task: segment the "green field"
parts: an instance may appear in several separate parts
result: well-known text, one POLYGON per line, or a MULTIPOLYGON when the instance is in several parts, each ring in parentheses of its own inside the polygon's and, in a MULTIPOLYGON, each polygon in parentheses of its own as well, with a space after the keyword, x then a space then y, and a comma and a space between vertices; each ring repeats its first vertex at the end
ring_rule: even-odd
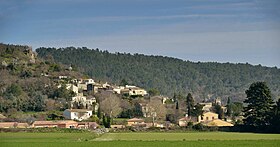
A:
POLYGON ((28 133, 20 132, 18 133, 0 133, 0 147, 18 146, 19 147, 30 147, 34 146, 39 147, 65 146, 69 147, 80 146, 86 146, 119 147, 127 147, 134 146, 138 147, 145 146, 175 146, 173 147, 184 146, 196 147, 203 146, 213 146, 217 147, 222 146, 243 146, 262 147, 273 146, 278 147, 280 143, 280 134, 265 134, 243 133, 234 133, 216 132, 178 133, 109 133, 105 134, 95 139, 96 135, 92 133, 28 133))
POLYGON ((153 141, 160 140, 175 141, 181 141, 183 140, 188 141, 209 140, 280 140, 280 134, 266 134, 246 133, 237 133, 217 132, 195 132, 193 133, 109 133, 105 134, 101 137, 95 139, 96 141, 101 140, 132 140, 153 141))

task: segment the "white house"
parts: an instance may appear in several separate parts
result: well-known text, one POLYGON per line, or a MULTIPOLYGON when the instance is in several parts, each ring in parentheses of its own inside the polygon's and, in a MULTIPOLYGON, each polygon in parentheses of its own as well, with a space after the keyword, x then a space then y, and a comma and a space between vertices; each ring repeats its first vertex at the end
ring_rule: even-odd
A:
POLYGON ((79 96, 81 95, 73 97, 72 98, 72 102, 82 102, 86 101, 86 97, 84 96, 79 96))
POLYGON ((84 79, 83 81, 86 85, 89 84, 94 84, 95 83, 93 79, 84 79))
POLYGON ((213 103, 199 103, 200 105, 204 105, 203 106, 202 110, 208 112, 209 112, 213 105, 211 104, 213 103))
POLYGON ((78 94, 78 87, 72 84, 66 84, 66 89, 69 90, 73 91, 75 94, 78 94))
POLYGON ((92 112, 91 110, 83 109, 67 109, 63 112, 63 116, 67 119, 75 120, 79 120, 79 121, 87 119, 91 117, 92 116, 92 112))
POLYGON ((121 94, 121 90, 122 90, 126 87, 122 86, 113 86, 113 91, 118 94, 121 94))
POLYGON ((147 91, 143 90, 145 89, 140 88, 136 87, 138 88, 132 88, 128 89, 131 91, 129 91, 129 95, 134 95, 132 96, 137 95, 141 95, 142 96, 147 95, 147 91))
POLYGON ((67 79, 69 77, 67 76, 58 76, 59 79, 67 79))
POLYGON ((101 87, 106 88, 111 87, 107 82, 101 85, 103 86, 101 87))
POLYGON ((78 89, 85 90, 87 90, 87 84, 82 83, 78 83, 78 85, 77 83, 78 89))
POLYGON ((85 96, 76 95, 78 96, 72 97, 71 106, 72 109, 73 107, 75 102, 78 102, 76 103, 81 104, 88 109, 92 107, 95 102, 96 104, 96 98, 94 97, 90 98, 86 98, 85 96))
POLYGON ((134 86, 126 85, 124 89, 121 89, 121 94, 126 94, 130 96, 143 96, 147 95, 147 91, 141 88, 134 86))

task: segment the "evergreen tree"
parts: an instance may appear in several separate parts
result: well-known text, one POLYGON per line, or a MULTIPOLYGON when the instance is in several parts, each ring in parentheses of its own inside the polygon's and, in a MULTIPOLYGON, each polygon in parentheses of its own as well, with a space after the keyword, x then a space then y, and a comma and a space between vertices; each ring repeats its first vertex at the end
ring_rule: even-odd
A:
POLYGON ((112 118, 109 116, 108 115, 106 120, 107 120, 106 126, 104 127, 109 128, 111 127, 111 124, 112 118))
POLYGON ((121 86, 125 86, 129 84, 128 83, 126 79, 122 79, 120 83, 121 86))
POLYGON ((231 117, 233 112, 232 113, 233 110, 232 109, 233 105, 231 101, 231 99, 232 98, 228 97, 226 108, 227 108, 226 115, 230 117, 231 117))
POLYGON ((139 103, 135 103, 134 105, 133 112, 133 116, 136 117, 143 117, 143 113, 141 107, 139 103))
POLYGON ((174 91, 173 101, 174 99, 175 105, 174 116, 174 120, 177 120, 175 121, 173 122, 176 122, 179 117, 180 116, 179 107, 179 102, 177 98, 177 95, 174 91))
POLYGON ((107 126, 107 122, 106 117, 104 114, 102 117, 102 124, 106 127, 107 126))
POLYGON ((213 109, 214 112, 218 114, 218 117, 219 119, 223 119, 224 117, 224 112, 221 106, 217 104, 214 104, 213 109))
POLYGON ((105 128, 110 128, 111 124, 111 117, 107 115, 103 115, 103 119, 102 117, 103 124, 105 128))
POLYGON ((243 107, 243 103, 239 102, 236 102, 232 103, 232 116, 235 117, 240 116, 241 112, 242 114, 243 107))
POLYGON ((265 82, 256 82, 252 84, 251 84, 248 90, 246 90, 247 99, 243 102, 248 104, 248 106, 244 108, 244 118, 245 116, 244 123, 245 125, 260 126, 262 126, 269 125, 272 117, 273 107, 273 101, 271 97, 271 93, 270 90, 265 82))
POLYGON ((97 115, 97 116, 100 120, 101 116, 101 113, 100 106, 98 106, 97 115))
POLYGON ((273 118, 271 123, 275 128, 276 126, 276 129, 280 131, 280 125, 279 127, 280 121, 280 97, 276 103, 275 108, 274 106, 274 111, 273 118))
POLYGON ((192 116, 194 108, 194 100, 191 94, 192 93, 188 93, 187 97, 186 97, 187 111, 188 116, 192 116))
POLYGON ((160 95, 160 93, 158 89, 153 88, 148 91, 148 92, 150 96, 155 96, 160 95))
POLYGON ((4 93, 8 95, 9 94, 11 94, 16 97, 20 96, 23 92, 22 88, 18 85, 13 83, 12 85, 11 83, 11 86, 7 88, 6 92, 4 93))
POLYGON ((203 105, 202 105, 198 103, 194 106, 194 110, 192 116, 198 117, 199 116, 203 114, 203 110, 201 109, 203 109, 203 105))
POLYGON ((177 95, 174 91, 173 97, 174 101, 177 101, 177 95))
POLYGON ((179 109, 179 105, 178 98, 176 97, 178 97, 176 93, 174 91, 173 99, 175 103, 175 109, 178 110, 179 109))
POLYGON ((280 123, 280 97, 276 103, 275 110, 275 116, 277 119, 279 123, 278 124, 280 123))

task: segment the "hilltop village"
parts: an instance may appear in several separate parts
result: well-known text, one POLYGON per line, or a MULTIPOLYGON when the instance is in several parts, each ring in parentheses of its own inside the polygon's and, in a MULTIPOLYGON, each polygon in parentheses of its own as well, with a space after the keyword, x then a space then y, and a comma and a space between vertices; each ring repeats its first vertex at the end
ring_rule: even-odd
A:
MULTIPOLYGON (((30 46, 21 46, 0 44, 0 71, 1 75, 0 82, 0 128, 71 128, 86 129, 109 128, 122 130, 123 129, 134 129, 139 130, 152 128, 167 129, 193 128, 198 129, 209 128, 230 127, 244 123, 244 110, 243 103, 234 100, 230 97, 208 95, 204 100, 198 99, 196 94, 193 96, 191 92, 187 93, 182 93, 178 91, 174 91, 171 96, 162 95, 158 89, 151 87, 147 89, 138 86, 131 81, 126 81, 125 77, 116 84, 111 81, 95 79, 84 74, 82 69, 80 69, 74 65, 66 65, 55 62, 51 55, 47 55, 46 59, 40 59, 30 46)), ((273 105, 273 100, 271 100, 269 107, 274 112, 278 112, 278 105, 273 105)), ((278 114, 275 113, 271 125, 275 122, 274 118, 278 120, 278 114)), ((265 83, 256 83, 256 84, 265 87, 265 83)), ((252 112, 248 109, 247 116, 252 112)))
MULTIPOLYGON (((57 88, 69 91, 73 95, 64 103, 69 103, 69 108, 64 110, 63 111, 63 115, 59 118, 54 118, 54 120, 35 120, 29 123, 19 122, 0 122, 0 128, 50 128, 54 127, 65 128, 96 129, 102 125, 103 126, 118 129, 122 129, 126 127, 149 128, 151 127, 166 128, 178 126, 182 127, 186 127, 191 125, 202 124, 206 126, 214 126, 218 127, 223 126, 232 126, 235 122, 229 117, 223 117, 221 118, 215 109, 219 108, 223 116, 227 111, 227 107, 223 106, 220 99, 218 98, 213 102, 209 102, 197 103, 197 105, 201 106, 200 114, 191 115, 189 116, 186 111, 175 108, 178 113, 177 119, 169 115, 169 121, 164 120, 166 119, 168 109, 165 107, 172 107, 172 105, 178 105, 174 107, 178 107, 179 98, 175 94, 174 98, 158 95, 150 95, 154 94, 152 91, 148 92, 144 89, 136 86, 128 85, 121 86, 111 85, 107 83, 100 83, 96 82, 92 79, 77 79, 62 75, 55 78, 57 88), (127 103, 133 103, 135 108, 128 108, 132 106, 120 106, 123 105, 130 105, 127 103), (103 118, 112 119, 106 124, 105 119, 101 120, 103 118), (184 117, 180 117, 179 111, 182 111, 184 117)), ((1 120, 9 119, 3 115, 1 115, 1 120)), ((241 120, 241 117, 236 116, 234 121, 241 120)), ((45 73, 41 75, 48 77, 45 73)))

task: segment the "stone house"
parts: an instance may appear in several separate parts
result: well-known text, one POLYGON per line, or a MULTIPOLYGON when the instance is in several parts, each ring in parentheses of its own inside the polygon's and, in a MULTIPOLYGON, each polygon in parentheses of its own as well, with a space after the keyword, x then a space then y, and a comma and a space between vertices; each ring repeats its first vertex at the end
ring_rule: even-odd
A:
POLYGON ((26 123, 23 123, 13 122, 0 122, 0 128, 27 128, 30 126, 26 123))
POLYGON ((33 128, 56 128, 54 127, 61 128, 77 128, 78 124, 77 122, 70 120, 64 120, 62 121, 35 121, 32 125, 33 128))
POLYGON ((92 116, 92 110, 82 109, 66 109, 63 113, 63 115, 66 119, 77 120, 79 121, 88 119, 89 118, 92 116))
POLYGON ((132 119, 127 120, 127 126, 146 126, 146 125, 143 119, 136 118, 132 118, 132 119))
POLYGON ((178 123, 180 127, 184 127, 188 125, 189 122, 192 122, 193 124, 197 123, 197 117, 193 117, 189 116, 188 117, 184 117, 180 119, 179 119, 178 123))
POLYGON ((234 125, 230 123, 222 120, 220 119, 218 119, 218 114, 216 113, 210 112, 207 112, 203 113, 203 115, 198 117, 198 122, 204 124, 202 125, 211 126, 215 126, 219 127, 226 126, 232 126, 234 125))

